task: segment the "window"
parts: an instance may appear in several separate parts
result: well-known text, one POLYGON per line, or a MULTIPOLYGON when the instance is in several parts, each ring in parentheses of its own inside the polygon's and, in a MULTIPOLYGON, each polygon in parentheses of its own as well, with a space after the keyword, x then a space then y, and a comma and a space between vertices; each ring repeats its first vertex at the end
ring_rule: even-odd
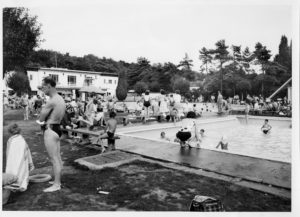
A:
POLYGON ((111 79, 107 82, 110 84, 112 84, 112 80, 111 79))
POLYGON ((54 74, 49 74, 50 77, 57 83, 58 83, 58 75, 54 74))
POLYGON ((34 79, 33 78, 32 74, 30 74, 30 80, 34 79))
POLYGON ((116 81, 115 79, 115 83, 116 85, 116 81))
POLYGON ((104 79, 104 85, 106 83, 106 79, 104 79))
POLYGON ((68 84, 69 86, 73 86, 76 85, 76 76, 68 76, 68 84))

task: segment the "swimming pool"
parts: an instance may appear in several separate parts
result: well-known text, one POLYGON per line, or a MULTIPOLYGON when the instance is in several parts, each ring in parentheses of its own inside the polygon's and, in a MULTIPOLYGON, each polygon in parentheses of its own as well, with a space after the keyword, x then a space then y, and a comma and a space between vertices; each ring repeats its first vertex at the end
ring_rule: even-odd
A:
MULTIPOLYGON (((269 117, 269 123, 272 127, 271 133, 266 135, 262 133, 260 129, 264 121, 265 117, 249 117, 247 125, 244 117, 231 117, 223 119, 201 120, 202 119, 195 120, 199 129, 205 129, 205 136, 201 145, 201 148, 218 151, 260 158, 286 162, 291 162, 291 152, 292 130, 290 127, 291 119, 283 118, 277 118, 269 117), (219 141, 222 135, 226 135, 229 143, 228 150, 221 150, 215 148, 219 141)), ((163 130, 169 138, 173 141, 176 133, 184 123, 179 122, 174 126, 165 127, 161 126, 157 126, 150 129, 141 129, 129 132, 124 132, 124 133, 133 137, 148 139, 164 143, 165 141, 160 139, 160 134, 163 130)), ((176 142, 174 145, 178 145, 176 142)))

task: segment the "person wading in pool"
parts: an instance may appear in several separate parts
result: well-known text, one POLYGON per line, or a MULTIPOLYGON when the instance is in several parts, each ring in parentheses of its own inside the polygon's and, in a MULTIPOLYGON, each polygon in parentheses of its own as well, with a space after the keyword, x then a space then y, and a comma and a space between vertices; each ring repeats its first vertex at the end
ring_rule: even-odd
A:
POLYGON ((52 192, 57 191, 61 189, 61 172, 63 165, 61 158, 60 149, 60 137, 61 135, 60 124, 64 116, 66 107, 65 103, 62 97, 57 93, 56 88, 56 83, 51 77, 47 77, 43 79, 42 91, 51 98, 49 100, 46 104, 42 110, 40 116, 39 121, 45 124, 41 127, 44 131, 44 140, 45 146, 50 158, 53 168, 54 176, 54 180, 53 185, 48 188, 43 191, 45 192, 52 192))
POLYGON ((261 128, 261 129, 264 134, 268 134, 272 128, 268 123, 268 119, 265 119, 265 121, 262 127, 261 128))
POLYGON ((228 143, 226 135, 223 135, 220 140, 217 146, 216 147, 217 150, 220 145, 221 147, 221 149, 224 150, 228 150, 228 143))
POLYGON ((176 134, 176 140, 175 138, 174 142, 179 142, 181 147, 182 148, 186 147, 186 145, 190 146, 187 143, 190 139, 192 136, 192 132, 191 134, 192 129, 195 124, 193 121, 193 125, 189 125, 185 127, 182 127, 176 134))

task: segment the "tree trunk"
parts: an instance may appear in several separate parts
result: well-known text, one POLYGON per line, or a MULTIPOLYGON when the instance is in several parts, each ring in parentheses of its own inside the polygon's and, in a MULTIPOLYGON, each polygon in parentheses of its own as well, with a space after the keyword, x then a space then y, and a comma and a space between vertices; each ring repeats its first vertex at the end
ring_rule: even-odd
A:
POLYGON ((264 69, 262 68, 263 77, 262 82, 261 91, 263 97, 264 95, 264 69))
POLYGON ((223 75, 222 64, 224 63, 221 63, 221 68, 220 72, 221 76, 221 84, 220 91, 223 96, 223 90, 222 92, 223 88, 223 75))

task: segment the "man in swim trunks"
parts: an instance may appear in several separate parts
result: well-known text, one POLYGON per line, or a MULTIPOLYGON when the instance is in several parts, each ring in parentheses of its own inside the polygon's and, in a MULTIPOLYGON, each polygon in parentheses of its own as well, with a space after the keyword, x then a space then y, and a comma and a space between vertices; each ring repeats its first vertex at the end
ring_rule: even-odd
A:
POLYGON ((109 140, 113 140, 114 136, 117 126, 117 122, 115 118, 116 114, 114 111, 111 111, 109 115, 110 119, 106 122, 106 126, 104 131, 99 135, 98 140, 100 145, 102 149, 102 154, 105 150, 105 149, 103 145, 102 139, 104 139, 108 138, 108 142, 109 140))
POLYGON ((268 123, 268 119, 265 119, 265 121, 262 127, 261 128, 261 129, 264 134, 268 134, 272 128, 268 123))
POLYGON ((45 105, 41 112, 39 120, 41 122, 45 122, 44 129, 44 140, 45 146, 50 158, 53 168, 54 176, 54 180, 53 185, 48 188, 43 191, 45 192, 52 192, 57 191, 61 189, 61 172, 63 165, 61 158, 60 149, 60 137, 61 135, 60 124, 64 116, 66 107, 65 103, 62 97, 57 93, 56 88, 56 82, 50 77, 45 77, 43 80, 42 91, 51 98, 49 100, 45 105))

